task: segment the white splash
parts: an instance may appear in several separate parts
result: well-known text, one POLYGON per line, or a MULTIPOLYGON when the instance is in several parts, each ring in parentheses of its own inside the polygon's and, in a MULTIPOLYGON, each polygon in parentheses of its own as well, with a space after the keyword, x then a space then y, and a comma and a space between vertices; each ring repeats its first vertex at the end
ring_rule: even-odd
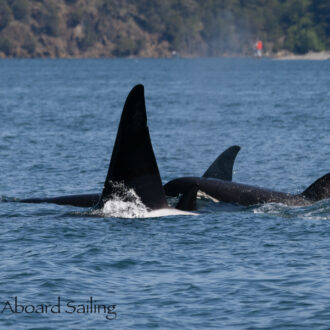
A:
POLYGON ((156 210, 151 210, 146 207, 142 202, 139 196, 135 193, 134 189, 130 189, 126 187, 122 184, 116 184, 116 188, 118 188, 118 194, 113 195, 112 199, 107 201, 104 205, 102 209, 92 211, 92 214, 105 217, 126 218, 151 218, 168 216, 181 215, 199 215, 195 213, 183 211, 172 208, 167 208, 156 210))
POLYGON ((141 202, 142 203, 129 202, 120 200, 115 198, 107 201, 101 211, 103 215, 108 217, 127 218, 144 218, 145 216, 148 212, 148 210, 145 205, 141 202))
POLYGON ((101 215, 106 217, 127 218, 152 218, 169 216, 180 215, 199 215, 196 213, 183 211, 172 208, 167 208, 156 210, 149 210, 140 200, 140 203, 126 202, 121 200, 113 199, 106 202, 104 206, 101 210, 94 211, 97 215, 101 215))

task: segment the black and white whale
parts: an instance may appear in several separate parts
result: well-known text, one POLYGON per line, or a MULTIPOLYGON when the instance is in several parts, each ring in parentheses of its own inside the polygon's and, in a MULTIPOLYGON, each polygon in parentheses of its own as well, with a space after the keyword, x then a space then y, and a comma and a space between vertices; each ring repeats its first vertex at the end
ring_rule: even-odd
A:
MULTIPOLYGON (((132 89, 127 98, 123 109, 117 134, 107 174, 102 193, 98 194, 75 195, 50 198, 33 198, 20 200, 20 202, 31 203, 52 203, 85 207, 93 207, 100 209, 104 206, 107 201, 119 196, 124 202, 131 198, 131 194, 126 194, 127 189, 133 189, 135 193, 148 210, 156 210, 169 208, 166 198, 155 156, 153 150, 147 124, 147 119, 144 94, 144 86, 138 85, 132 89)), ((196 199, 197 189, 193 184, 182 197, 179 202, 177 208, 181 210, 194 210, 196 207, 196 199)))
POLYGON ((193 186, 198 186, 198 189, 213 199, 222 202, 232 203, 247 206, 266 203, 281 203, 290 206, 305 206, 321 200, 330 198, 330 172, 317 180, 301 193, 299 194, 292 194, 270 190, 269 189, 233 182, 222 178, 198 177, 184 177, 175 179, 167 183, 164 187, 167 196, 179 196, 180 194, 184 194, 193 186))
POLYGON ((164 208, 168 207, 165 195, 170 196, 183 195, 178 203, 177 208, 185 210, 194 210, 196 206, 196 195, 198 190, 219 201, 247 205, 251 205, 263 203, 282 203, 290 205, 307 205, 320 200, 330 198, 330 174, 325 175, 316 181, 302 193, 295 195, 243 184, 232 182, 232 171, 234 162, 240 147, 236 146, 230 147, 217 158, 202 177, 184 177, 175 179, 169 182, 163 187, 153 150, 147 125, 147 121, 143 85, 136 85, 128 96, 123 111, 108 171, 103 190, 101 194, 92 194, 74 195, 44 198, 32 198, 19 200, 20 202, 31 203, 53 203, 63 205, 69 205, 81 207, 92 207, 101 208, 107 200, 118 194, 125 198, 125 194, 121 192, 118 183, 124 183, 125 187, 133 189, 144 204, 151 210, 164 208))
MULTIPOLYGON (((18 202, 29 203, 51 203, 61 205, 67 205, 79 207, 96 207, 100 201, 102 193, 95 193, 93 194, 83 194, 60 196, 56 197, 34 198, 22 199, 18 202)), ((232 177, 232 172, 234 163, 236 156, 240 149, 240 146, 232 146, 227 149, 218 156, 217 158, 211 165, 204 174, 203 177, 212 178, 216 178, 231 181, 232 177)), ((110 177, 110 168, 109 166, 108 175, 110 177)))

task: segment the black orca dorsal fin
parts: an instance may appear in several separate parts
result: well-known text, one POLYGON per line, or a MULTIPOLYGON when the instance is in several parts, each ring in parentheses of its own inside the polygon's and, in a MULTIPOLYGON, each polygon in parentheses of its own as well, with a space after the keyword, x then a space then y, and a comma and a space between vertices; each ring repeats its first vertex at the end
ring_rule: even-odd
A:
POLYGON ((193 211, 197 210, 196 202, 198 190, 199 190, 199 185, 197 184, 192 184, 187 190, 181 197, 176 207, 176 209, 178 209, 184 211, 193 211))
POLYGON ((123 109, 109 167, 103 190, 98 207, 102 207, 105 201, 111 198, 116 192, 114 190, 117 183, 122 183, 129 188, 133 188, 144 204, 151 209, 157 209, 167 207, 166 198, 156 160, 152 146, 148 128, 143 85, 137 85, 132 89, 127 98, 123 109))
POLYGON ((234 162, 237 155, 240 150, 240 146, 231 146, 218 156, 218 157, 211 165, 208 169, 203 175, 203 177, 208 178, 214 178, 228 181, 232 181, 232 174, 234 162))
POLYGON ((318 179, 312 184, 303 192, 300 195, 312 201, 317 201, 330 198, 330 173, 327 174, 318 179))

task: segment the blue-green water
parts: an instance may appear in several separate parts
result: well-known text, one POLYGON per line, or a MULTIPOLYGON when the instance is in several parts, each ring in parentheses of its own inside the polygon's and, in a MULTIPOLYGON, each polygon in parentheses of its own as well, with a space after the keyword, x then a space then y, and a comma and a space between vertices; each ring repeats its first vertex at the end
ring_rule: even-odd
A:
POLYGON ((234 144, 242 147, 235 164, 234 181, 295 193, 300 192, 319 177, 330 171, 330 62, 284 61, 233 59, 176 60, 0 60, 0 67, 0 219, 0 327, 17 329, 100 328, 132 329, 159 328, 165 329, 248 328, 329 328, 330 321, 330 200, 323 201, 308 207, 290 207, 272 204, 247 208, 199 200, 199 216, 175 216, 141 219, 123 219, 95 216, 89 210, 48 204, 34 204, 6 203, 7 199, 100 192, 105 178, 123 104, 130 89, 137 83, 144 83, 150 133, 163 182, 183 175, 201 175, 221 151, 234 144), (60 296, 60 313, 13 313, 6 304, 15 307, 15 296, 22 305, 56 304, 60 296), (89 313, 66 306, 88 304, 91 296, 97 304, 116 305, 117 319, 108 321, 105 313, 89 313))

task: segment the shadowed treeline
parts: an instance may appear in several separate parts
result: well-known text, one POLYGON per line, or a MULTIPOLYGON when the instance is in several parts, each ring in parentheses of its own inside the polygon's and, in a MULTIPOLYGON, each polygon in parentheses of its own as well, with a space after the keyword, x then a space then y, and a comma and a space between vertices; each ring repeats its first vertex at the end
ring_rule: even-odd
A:
POLYGON ((330 49, 330 2, 321 0, 169 0, 7 0, 0 0, 0 57, 123 57, 130 56, 153 57, 166 57, 175 52, 183 56, 212 56, 253 55, 256 39, 264 40, 265 51, 270 54, 285 50, 300 54, 310 51, 318 51, 330 49))

